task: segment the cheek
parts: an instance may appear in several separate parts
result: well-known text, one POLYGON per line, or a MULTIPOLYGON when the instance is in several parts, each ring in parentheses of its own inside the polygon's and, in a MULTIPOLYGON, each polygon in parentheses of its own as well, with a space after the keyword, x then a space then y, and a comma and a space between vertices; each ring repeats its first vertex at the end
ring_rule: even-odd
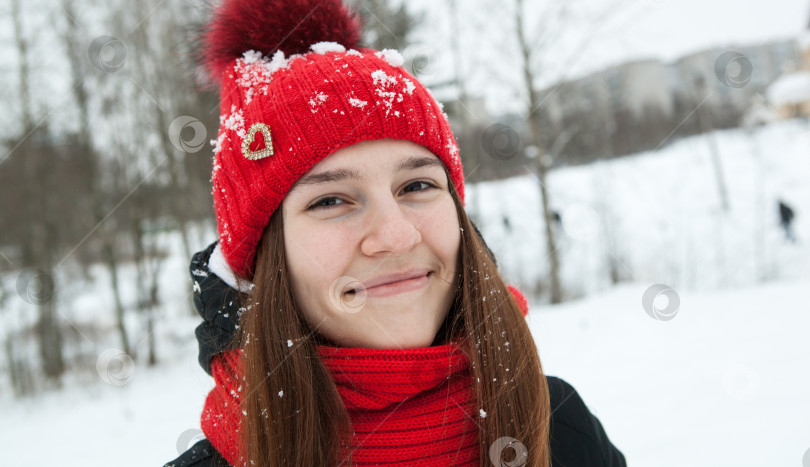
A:
POLYGON ((455 205, 449 195, 441 204, 438 208, 425 215, 420 221, 422 226, 421 231, 424 240, 445 263, 446 268, 455 268, 460 247, 461 235, 455 205))
POLYGON ((344 270, 349 257, 346 253, 348 240, 345 233, 338 230, 326 230, 322 227, 316 229, 304 223, 299 224, 291 223, 285 226, 285 250, 289 270, 298 296, 305 301, 314 292, 327 289, 336 278, 340 276, 340 271, 344 270))

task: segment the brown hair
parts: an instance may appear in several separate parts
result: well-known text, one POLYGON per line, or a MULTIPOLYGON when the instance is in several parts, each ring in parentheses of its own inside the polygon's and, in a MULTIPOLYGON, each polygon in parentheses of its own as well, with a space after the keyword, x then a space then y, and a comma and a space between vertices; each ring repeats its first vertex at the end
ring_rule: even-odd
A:
MULTIPOLYGON (((245 377, 241 406, 240 453, 248 466, 301 465, 351 465, 351 459, 339 459, 342 447, 351 446, 351 421, 328 370, 320 359, 316 345, 327 343, 304 319, 295 300, 285 258, 282 207, 273 214, 258 246, 253 295, 241 295, 243 304, 251 304, 241 317, 238 345, 244 349, 245 377), (283 382, 286 397, 274 397, 281 388, 277 382, 283 382)), ((473 386, 477 403, 488 415, 478 419, 481 465, 490 465, 491 446, 503 462, 514 461, 521 448, 513 443, 514 455, 505 447, 513 437, 525 447, 528 456, 514 464, 535 467, 550 467, 549 437, 550 407, 548 389, 536 346, 523 315, 499 274, 494 261, 466 214, 453 184, 448 183, 457 211, 462 234, 454 302, 433 344, 459 339, 464 342, 463 349, 470 360, 473 386)))

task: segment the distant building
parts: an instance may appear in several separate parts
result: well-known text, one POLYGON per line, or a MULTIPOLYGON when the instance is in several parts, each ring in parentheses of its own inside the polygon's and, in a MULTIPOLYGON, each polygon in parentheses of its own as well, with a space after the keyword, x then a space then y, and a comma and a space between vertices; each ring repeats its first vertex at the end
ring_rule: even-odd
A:
POLYGON ((801 117, 810 117, 810 71, 799 70, 791 73, 786 73, 769 86, 767 90, 767 97, 768 101, 778 114, 780 118, 787 119, 801 117))
POLYGON ((784 70, 795 70, 798 64, 810 71, 810 38, 797 41, 793 39, 773 41, 755 46, 717 47, 692 53, 669 63, 653 59, 634 60, 573 80, 557 84, 539 92, 543 126, 549 133, 545 143, 551 148, 555 136, 567 128, 575 128, 579 133, 568 142, 555 163, 562 164, 576 164, 653 149, 682 137, 718 129, 765 123, 776 119, 806 116, 809 110, 807 93, 800 93, 797 88, 803 89, 808 76, 805 72, 788 76, 784 70), (739 54, 729 63, 723 63, 730 53, 739 54), (767 94, 771 88, 773 92, 765 102, 759 97, 767 94))
POLYGON ((768 102, 780 118, 787 119, 801 117, 810 117, 810 29, 801 36, 797 42, 799 61, 798 65, 787 66, 784 73, 768 86, 766 93, 768 102))

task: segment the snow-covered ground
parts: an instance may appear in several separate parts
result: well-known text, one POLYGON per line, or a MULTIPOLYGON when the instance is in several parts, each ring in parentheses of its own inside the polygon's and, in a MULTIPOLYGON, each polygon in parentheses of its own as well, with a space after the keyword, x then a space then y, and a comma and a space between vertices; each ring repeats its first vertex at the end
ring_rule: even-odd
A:
POLYGON ((806 279, 720 292, 680 293, 680 306, 676 316, 668 321, 653 320, 642 308, 641 297, 648 284, 627 284, 607 293, 530 314, 529 323, 535 337, 546 373, 564 378, 576 387, 593 413, 597 415, 614 444, 622 450, 631 466, 682 467, 756 467, 801 465, 803 454, 810 449, 810 340, 807 335, 810 328, 810 315, 804 301, 808 290, 806 279))
POLYGON ((112 466, 160 466, 176 457, 178 452, 177 443, 181 437, 190 440, 200 433, 199 419, 206 393, 213 387, 213 381, 196 363, 196 348, 189 348, 183 359, 151 369, 136 364, 129 383, 119 386, 106 384, 99 379, 94 383, 70 388, 33 399, 13 402, 5 400, 1 403, 2 418, 0 430, 4 448, 4 466, 29 467, 50 465, 107 467, 112 466))
MULTIPOLYGON (((549 178, 549 187, 563 220, 559 237, 564 284, 569 295, 586 297, 554 307, 535 299, 528 321, 538 345, 546 372, 572 382, 632 466, 798 466, 810 445, 810 350, 808 306, 803 305, 810 278, 810 183, 810 128, 805 121, 792 121, 758 129, 754 134, 733 130, 677 141, 659 151, 589 166, 555 170, 549 178), (645 290, 658 283, 672 287, 681 301, 676 315, 668 320, 654 320, 641 305, 645 290), (715 139, 725 172, 731 210, 721 213, 709 157, 710 137, 715 139), (785 243, 774 216, 777 195, 791 203, 796 211, 797 244, 785 243), (611 287, 606 264, 613 257, 627 282, 611 287)), ((0 429, 5 465, 157 466, 177 456, 178 446, 198 435, 200 410, 213 381, 198 367, 193 331, 198 320, 188 313, 190 285, 186 270, 189 259, 172 236, 167 261, 161 270, 163 308, 157 330, 160 365, 150 369, 137 362, 125 385, 109 385, 97 377, 67 383, 65 389, 24 400, 11 400, 6 390, 0 392, 0 429)), ((469 188, 468 208, 479 197, 484 235, 498 256, 504 277, 526 291, 543 278, 546 265, 536 187, 531 175, 469 188)), ((64 318, 80 326, 90 322, 112 323, 113 306, 104 269, 92 270, 96 283, 77 283, 58 296, 73 305, 61 308, 64 318)), ((33 318, 25 303, 17 300, 4 309, 3 333, 33 318)), ((99 352, 115 346, 114 334, 105 340, 88 334, 86 343, 99 352)), ((133 340, 142 356, 145 345, 139 319, 132 317, 133 340)), ((214 237, 193 234, 194 248, 203 249, 214 237)), ((123 284, 135 282, 132 270, 121 270, 123 284)), ((123 297, 129 307, 135 294, 130 288, 123 297)))

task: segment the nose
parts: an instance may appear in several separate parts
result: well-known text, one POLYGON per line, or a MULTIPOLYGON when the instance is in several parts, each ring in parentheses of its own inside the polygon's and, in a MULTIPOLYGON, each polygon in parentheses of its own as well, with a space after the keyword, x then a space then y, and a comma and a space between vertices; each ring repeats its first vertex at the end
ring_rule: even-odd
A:
POLYGON ((396 255, 410 251, 413 247, 421 241, 421 234, 417 227, 393 196, 389 195, 381 200, 371 202, 367 219, 368 224, 365 235, 361 244, 361 250, 363 254, 370 256, 383 252, 388 252, 396 255))

